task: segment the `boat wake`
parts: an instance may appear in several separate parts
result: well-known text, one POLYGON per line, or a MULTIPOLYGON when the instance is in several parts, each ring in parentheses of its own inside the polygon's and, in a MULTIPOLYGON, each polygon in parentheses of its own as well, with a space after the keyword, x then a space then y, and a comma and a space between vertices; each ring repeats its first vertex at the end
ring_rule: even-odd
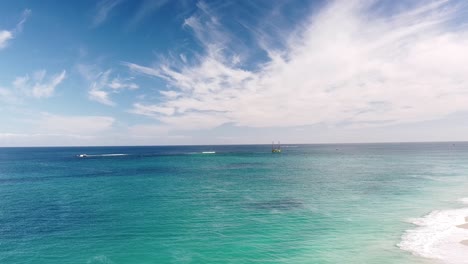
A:
MULTIPOLYGON (((416 255, 428 258, 437 259, 441 260, 443 263, 456 264, 468 263, 467 258, 468 247, 460 242, 468 240, 468 229, 466 229, 468 225, 468 207, 463 208, 447 210, 436 210, 421 218, 411 219, 409 221, 417 226, 415 229, 407 230, 402 237, 401 242, 397 245, 402 249, 408 251, 416 255)), ((464 203, 468 205, 468 197, 460 200, 464 203)))
POLYGON ((109 157, 122 156, 126 156, 130 154, 123 154, 118 153, 114 154, 80 154, 76 156, 80 158, 97 157, 109 157))

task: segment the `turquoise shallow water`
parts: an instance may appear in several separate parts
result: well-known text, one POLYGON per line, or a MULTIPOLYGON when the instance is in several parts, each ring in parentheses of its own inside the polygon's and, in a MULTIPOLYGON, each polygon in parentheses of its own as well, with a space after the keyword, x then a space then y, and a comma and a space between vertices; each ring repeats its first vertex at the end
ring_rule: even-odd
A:
POLYGON ((416 256, 397 247, 406 231, 416 227, 407 220, 426 215, 436 209, 462 208, 462 204, 456 200, 468 196, 468 143, 408 143, 402 144, 290 145, 283 146, 283 154, 272 154, 269 146, 112 147, 66 148, 0 148, 0 263, 270 263, 438 263, 433 260, 416 256), (77 158, 80 153, 90 154, 89 158, 77 158), (200 154, 204 151, 216 151, 216 154, 200 154))

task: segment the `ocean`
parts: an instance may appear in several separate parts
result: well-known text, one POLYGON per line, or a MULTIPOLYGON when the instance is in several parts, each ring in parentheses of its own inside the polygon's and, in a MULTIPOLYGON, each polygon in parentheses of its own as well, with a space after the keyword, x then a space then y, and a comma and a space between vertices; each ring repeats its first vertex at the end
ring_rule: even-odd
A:
POLYGON ((468 143, 446 143, 340 144, 283 145, 281 154, 271 153, 271 145, 215 146, 82 147, 0 148, 0 264, 38 263, 113 263, 117 264, 162 263, 468 263, 468 247, 458 242, 468 238, 468 230, 455 226, 464 223, 468 210, 468 167, 468 143), (85 153, 88 157, 80 158, 76 156, 85 153))

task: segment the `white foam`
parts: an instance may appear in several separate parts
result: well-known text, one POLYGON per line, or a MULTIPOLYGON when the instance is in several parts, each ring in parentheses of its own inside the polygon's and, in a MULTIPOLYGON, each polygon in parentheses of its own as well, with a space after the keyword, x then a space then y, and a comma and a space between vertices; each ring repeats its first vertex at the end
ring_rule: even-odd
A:
POLYGON ((460 201, 461 203, 468 204, 468 198, 462 198, 457 201, 460 201))
POLYGON ((117 153, 115 154, 92 154, 91 155, 89 154, 85 156, 89 157, 107 157, 122 156, 126 156, 129 154, 123 154, 117 153))
MULTIPOLYGON (((457 225, 465 224, 468 213, 468 208, 459 208, 461 209, 441 210, 434 211, 427 215, 421 218, 412 219, 409 221, 419 227, 406 231, 402 237, 402 241, 397 245, 402 249, 423 257, 429 258, 438 259, 448 264, 464 264, 468 263, 468 247, 460 243, 462 240, 468 240, 468 229, 459 228, 457 225)), ((465 197, 463 201, 468 201, 465 197)))

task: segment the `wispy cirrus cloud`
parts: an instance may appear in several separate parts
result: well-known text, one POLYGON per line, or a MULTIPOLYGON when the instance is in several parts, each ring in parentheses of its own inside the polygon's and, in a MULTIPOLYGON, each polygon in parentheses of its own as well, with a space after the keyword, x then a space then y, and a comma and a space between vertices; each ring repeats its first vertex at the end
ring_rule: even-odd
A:
POLYGON ((108 19, 109 15, 113 9, 114 9, 119 5, 125 1, 123 0, 100 0, 96 5, 96 9, 92 24, 95 28, 96 27, 102 24, 108 19))
MULTIPOLYGON (((142 21, 158 10, 169 2, 168 0, 140 0, 136 10, 129 20, 126 26, 127 29, 130 29, 136 26, 142 21)), ((97 27, 101 25, 107 21, 112 13, 116 10, 119 5, 123 4, 127 0, 101 0, 96 4, 95 13, 93 17, 92 26, 97 27)))
POLYGON ((16 78, 13 83, 13 87, 18 91, 28 96, 31 96, 37 98, 45 98, 50 97, 53 95, 56 88, 66 77, 66 71, 64 70, 61 72, 51 76, 47 78, 47 74, 46 70, 40 70, 33 73, 32 76, 28 75, 16 78))
POLYGON ((92 85, 92 86, 88 93, 88 97, 90 100, 98 102, 105 105, 111 106, 115 106, 116 104, 115 102, 110 99, 109 92, 103 91, 104 90, 100 90, 94 85, 92 85))
POLYGON ((103 71, 99 70, 96 66, 91 65, 79 64, 77 67, 78 71, 85 80, 89 83, 88 98, 93 101, 99 102, 99 103, 111 106, 115 106, 116 104, 111 98, 111 94, 119 93, 124 90, 134 90, 140 88, 137 84, 133 82, 134 78, 133 77, 123 78, 112 73, 114 72, 110 69, 103 71))
POLYGON ((127 29, 129 29, 136 26, 137 25, 143 20, 154 12, 158 10, 169 2, 168 0, 144 0, 142 1, 141 1, 139 6, 136 12, 130 20, 127 26, 127 29))
POLYGON ((20 20, 16 26, 14 30, 15 33, 21 33, 23 30, 24 25, 27 20, 32 13, 32 10, 30 9, 25 9, 22 13, 20 19, 20 20))
POLYGON ((16 35, 22 32, 24 23, 26 22, 27 18, 31 15, 32 11, 29 9, 25 9, 22 14, 20 18, 20 20, 17 24, 14 29, 10 30, 0 30, 0 49, 4 48, 8 45, 9 41, 13 39, 16 35))
POLYGON ((124 64, 132 71, 164 79, 170 87, 161 93, 160 102, 136 102, 131 112, 152 117, 165 124, 178 128, 211 128, 227 123, 251 127, 298 126, 322 123, 377 126, 437 119, 452 113, 468 110, 468 79, 464 65, 468 59, 468 31, 466 27, 455 27, 453 21, 460 19, 460 13, 467 5, 456 1, 421 1, 392 13, 381 14, 375 1, 337 1, 330 3, 287 36, 271 36, 267 38, 256 29, 257 44, 268 56, 267 60, 247 69, 238 61, 247 55, 234 53, 236 42, 225 29, 220 20, 202 1, 198 13, 186 19, 184 26, 191 30, 204 51, 193 64, 163 61, 153 68, 131 63, 124 64), (267 39, 285 38, 284 44, 278 46, 267 39))

